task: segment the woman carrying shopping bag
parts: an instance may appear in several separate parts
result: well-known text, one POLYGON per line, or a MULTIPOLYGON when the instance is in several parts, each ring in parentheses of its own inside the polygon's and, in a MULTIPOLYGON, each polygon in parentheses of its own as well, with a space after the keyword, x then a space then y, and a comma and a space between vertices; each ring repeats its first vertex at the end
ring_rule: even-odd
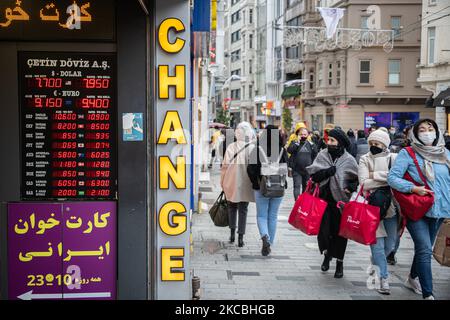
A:
POLYGON ((396 209, 391 190, 387 182, 387 177, 390 169, 393 165, 397 154, 389 152, 390 139, 389 134, 380 129, 372 132, 368 138, 368 143, 371 150, 360 158, 358 173, 360 186, 363 186, 363 192, 370 192, 369 203, 380 207, 380 212, 381 220, 376 233, 376 244, 370 245, 372 257, 372 264, 379 268, 380 287, 376 290, 382 294, 390 294, 388 278, 387 257, 395 248, 397 237, 397 224, 396 209))
POLYGON ((230 233, 230 242, 234 244, 237 215, 239 212, 238 229, 238 246, 243 248, 244 244, 243 238, 246 228, 246 222, 249 202, 256 202, 252 188, 252 184, 246 173, 247 166, 249 162, 249 156, 254 146, 256 135, 251 125, 247 122, 242 122, 236 127, 235 136, 237 141, 232 143, 227 147, 221 169, 221 186, 228 201, 229 223, 230 233))
POLYGON ((339 129, 333 129, 328 132, 327 148, 320 152, 311 166, 307 167, 307 171, 311 176, 313 182, 320 183, 320 197, 328 202, 328 204, 323 217, 318 237, 319 251, 324 254, 324 260, 321 266, 321 270, 325 272, 329 270, 329 264, 333 257, 337 259, 336 268, 334 278, 343 278, 343 261, 347 244, 347 239, 339 236, 339 229, 341 217, 341 213, 337 206, 337 202, 349 202, 351 194, 356 190, 358 182, 358 167, 355 159, 345 149, 349 147, 350 142, 345 132, 339 129))
MULTIPOLYGON (((434 195, 434 200, 430 205, 426 205, 425 210, 416 204, 413 211, 401 210, 407 218, 406 226, 414 242, 414 257, 409 275, 405 285, 416 293, 422 295, 424 299, 434 300, 432 278, 431 260, 433 244, 440 226, 445 218, 450 218, 450 153, 445 147, 444 138, 435 121, 428 119, 422 119, 416 123, 408 135, 412 146, 401 150, 394 165, 388 174, 388 182, 391 187, 408 196, 414 204, 421 203, 419 199, 434 195), (413 216, 418 212, 424 212, 421 217, 413 216), (405 179, 409 176, 413 181, 405 179)), ((406 203, 402 204, 398 196, 399 203, 403 209, 406 203)))
MULTIPOLYGON (((275 164, 279 163, 285 165, 287 176, 287 153, 283 146, 283 142, 278 127, 269 124, 266 128, 262 129, 259 137, 257 141, 257 145, 253 150, 250 156, 250 163, 247 168, 247 172, 253 186, 256 203, 257 215, 257 223, 262 242, 262 248, 261 252, 263 256, 269 255, 271 251, 271 247, 274 243, 276 231, 278 212, 283 196, 272 197, 264 194, 268 187, 264 183, 266 180, 262 174, 263 165, 268 161, 275 164)), ((282 185, 283 189, 287 188, 286 176, 275 177, 282 185)))

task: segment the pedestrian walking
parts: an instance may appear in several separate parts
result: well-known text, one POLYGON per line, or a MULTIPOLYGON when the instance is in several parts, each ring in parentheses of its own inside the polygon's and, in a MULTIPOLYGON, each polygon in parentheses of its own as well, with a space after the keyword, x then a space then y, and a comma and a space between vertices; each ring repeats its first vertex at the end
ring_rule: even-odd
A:
POLYGON ((304 122, 298 122, 295 127, 294 132, 290 135, 288 140, 287 143, 283 144, 286 148, 289 147, 292 142, 298 140, 300 134, 300 130, 304 128, 307 129, 306 124, 305 126, 304 122))
POLYGON ((317 148, 312 142, 308 141, 309 133, 306 128, 301 128, 297 140, 293 140, 288 147, 287 151, 290 155, 289 160, 289 166, 292 170, 293 183, 294 187, 293 189, 294 196, 294 200, 296 200, 302 191, 303 192, 306 188, 306 184, 309 179, 309 175, 306 168, 312 164, 317 154, 317 148))
POLYGON ((343 261, 347 244, 347 239, 338 236, 341 216, 341 212, 337 207, 337 201, 349 202, 351 193, 356 190, 358 182, 358 167, 356 161, 346 150, 350 143, 348 138, 344 131, 336 129, 331 129, 328 134, 328 140, 327 149, 321 150, 312 165, 306 169, 311 176, 313 182, 320 183, 320 198, 324 199, 328 204, 323 217, 318 237, 319 251, 324 254, 324 259, 320 269, 323 271, 328 271, 330 262, 333 258, 337 258, 336 268, 334 278, 343 278, 343 261))
MULTIPOLYGON (((408 146, 409 146, 409 140, 408 140, 403 132, 399 132, 394 135, 394 139, 391 143, 390 147, 389 148, 391 153, 393 153, 397 154, 404 148, 408 146)), ((399 248, 400 244, 401 237, 397 235, 397 241, 394 250, 388 255, 387 260, 388 264, 393 265, 397 264, 397 260, 395 256, 399 248)), ((398 221, 398 226, 404 226, 403 218, 401 214, 396 216, 398 221)), ((401 231, 403 230, 399 230, 397 231, 401 231)))
MULTIPOLYGON (((262 248, 261 252, 263 256, 269 255, 271 251, 271 247, 274 243, 276 231, 278 212, 283 197, 267 197, 262 194, 261 190, 262 176, 261 174, 262 162, 264 162, 266 157, 271 162, 275 162, 279 160, 280 163, 287 163, 288 157, 281 140, 280 132, 276 126, 272 125, 268 125, 267 127, 261 130, 261 133, 257 141, 257 147, 254 148, 250 156, 250 163, 247 167, 247 172, 252 184, 256 201, 257 219, 257 223, 262 242, 262 248)), ((287 189, 287 184, 284 185, 287 189)))
POLYGON ((252 184, 247 174, 247 166, 249 162, 249 155, 254 147, 256 135, 251 125, 247 122, 241 122, 237 127, 235 131, 236 142, 231 143, 226 150, 221 170, 221 186, 228 202, 229 225, 230 231, 230 243, 234 243, 235 237, 236 225, 238 225, 238 244, 239 248, 244 246, 243 240, 246 229, 246 222, 249 202, 256 202, 252 188, 252 184), (239 216, 238 224, 237 223, 237 215, 239 216))
POLYGON ((379 287, 377 291, 382 294, 390 294, 389 280, 388 279, 387 256, 394 251, 397 240, 397 226, 396 207, 393 199, 391 190, 387 182, 387 177, 391 167, 395 161, 397 154, 393 154, 389 152, 390 139, 389 134, 381 130, 374 130, 367 139, 371 150, 367 154, 362 156, 359 163, 358 172, 359 182, 365 192, 369 192, 371 196, 368 198, 376 200, 376 205, 369 200, 369 204, 381 206, 380 210, 387 210, 379 215, 386 216, 381 220, 376 233, 377 243, 370 246, 372 264, 378 267, 379 287))
POLYGON ((388 176, 388 182, 391 187, 403 193, 414 193, 420 196, 430 193, 434 193, 434 204, 428 212, 420 219, 416 221, 408 219, 406 225, 414 243, 414 257, 409 275, 406 281, 405 285, 416 293, 421 293, 424 299, 434 300, 431 263, 432 247, 440 226, 445 218, 450 218, 450 153, 445 147, 444 138, 435 121, 428 119, 422 119, 417 122, 409 133, 409 138, 411 142, 411 147, 417 159, 418 164, 431 190, 427 190, 423 183, 420 175, 412 158, 405 149, 399 152, 397 159, 388 176), (418 187, 403 177, 407 171, 413 180, 423 185, 418 187))
POLYGON ((220 141, 221 131, 220 131, 218 126, 214 126, 214 131, 211 137, 209 145, 211 150, 211 158, 208 167, 210 169, 212 168, 217 155, 217 151, 220 141))
POLYGON ((369 148, 364 130, 358 130, 357 135, 358 138, 356 142, 357 153, 356 156, 356 162, 359 163, 361 157, 369 152, 369 148))

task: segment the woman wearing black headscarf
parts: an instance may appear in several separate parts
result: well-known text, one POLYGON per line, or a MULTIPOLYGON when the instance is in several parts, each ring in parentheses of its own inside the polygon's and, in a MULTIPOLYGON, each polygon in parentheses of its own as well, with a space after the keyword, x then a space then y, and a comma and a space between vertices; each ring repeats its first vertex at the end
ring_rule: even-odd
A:
POLYGON ((343 261, 348 239, 338 236, 341 216, 341 213, 337 206, 338 201, 349 202, 351 194, 356 190, 358 183, 358 167, 355 158, 349 154, 346 150, 349 146, 350 142, 345 132, 339 129, 331 129, 328 135, 327 149, 322 150, 318 155, 312 165, 307 168, 308 172, 315 183, 320 183, 320 197, 328 203, 326 210, 323 217, 318 237, 319 251, 324 254, 324 260, 321 267, 322 272, 328 271, 330 262, 334 256, 337 260, 334 278, 343 278, 343 261))

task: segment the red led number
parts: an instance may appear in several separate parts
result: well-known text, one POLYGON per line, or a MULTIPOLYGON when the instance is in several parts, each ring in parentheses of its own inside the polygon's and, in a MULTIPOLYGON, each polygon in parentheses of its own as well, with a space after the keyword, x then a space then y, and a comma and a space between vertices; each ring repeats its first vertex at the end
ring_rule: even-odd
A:
POLYGON ((34 106, 37 108, 58 108, 62 107, 62 98, 34 98, 34 106))
POLYGON ((85 88, 89 88, 94 89, 92 88, 101 89, 105 89, 109 87, 109 84, 110 80, 108 79, 100 79, 86 78, 82 80, 83 82, 83 87, 85 88))
POLYGON ((92 178, 99 177, 106 178, 110 177, 110 171, 107 171, 98 170, 94 171, 87 171, 86 174, 87 177, 92 178))
POLYGON ((52 167, 55 168, 76 168, 77 166, 77 162, 75 161, 56 161, 55 163, 54 161, 52 167))
POLYGON ((110 194, 110 190, 87 190, 86 192, 87 196, 109 196, 110 194))
POLYGON ((53 120, 76 120, 77 116, 75 113, 66 114, 56 113, 54 114, 53 115, 53 120))
POLYGON ((110 101, 109 99, 101 98, 85 98, 81 99, 81 107, 84 108, 89 109, 93 108, 100 109, 105 109, 109 108, 110 101))
POLYGON ((52 133, 52 137, 53 139, 64 140, 72 140, 76 139, 76 133, 66 132, 59 132, 57 133, 52 133))
POLYGON ((53 123, 52 126, 53 130, 75 130, 77 129, 77 125, 75 122, 71 122, 65 123, 57 122, 59 123, 53 123))
POLYGON ((53 158, 59 158, 63 159, 72 158, 76 158, 77 156, 77 152, 73 151, 74 152, 60 151, 56 151, 58 152, 53 152, 53 158))
POLYGON ((55 149, 76 149, 77 147, 77 143, 75 142, 53 142, 52 144, 52 148, 55 149))
POLYGON ((61 171, 54 171, 52 174, 53 177, 60 178, 75 178, 77 173, 75 170, 65 170, 61 171))
POLYGON ((94 121, 106 121, 110 120, 110 116, 109 114, 101 113, 100 114, 96 113, 91 113, 89 114, 88 115, 87 120, 94 121))
POLYGON ((72 196, 76 196, 77 191, 74 189, 65 190, 61 190, 57 189, 58 190, 53 190, 52 193, 53 196, 62 197, 72 196))

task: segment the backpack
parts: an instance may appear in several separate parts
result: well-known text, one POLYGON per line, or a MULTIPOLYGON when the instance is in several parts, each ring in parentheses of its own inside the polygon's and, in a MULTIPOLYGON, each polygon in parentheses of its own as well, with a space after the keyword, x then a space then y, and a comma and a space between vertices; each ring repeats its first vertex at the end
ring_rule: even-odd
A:
POLYGON ((261 170, 260 191, 263 196, 269 198, 274 198, 283 197, 287 186, 286 178, 288 174, 288 168, 286 163, 279 163, 283 155, 284 149, 282 149, 276 162, 269 162, 269 161, 264 151, 260 146, 259 148, 264 158, 265 162, 261 162, 261 170))

